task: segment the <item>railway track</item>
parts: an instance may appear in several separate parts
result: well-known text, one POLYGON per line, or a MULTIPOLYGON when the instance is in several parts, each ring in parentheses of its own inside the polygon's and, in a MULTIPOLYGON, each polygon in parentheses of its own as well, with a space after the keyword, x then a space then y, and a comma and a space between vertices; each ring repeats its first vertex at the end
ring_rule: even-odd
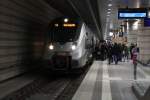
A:
POLYGON ((87 71, 89 67, 87 67, 86 69, 85 67, 85 72, 83 74, 79 75, 74 75, 76 74, 71 75, 65 74, 60 75, 44 73, 43 76, 42 76, 31 83, 20 89, 8 95, 1 100, 70 100, 78 87, 80 84, 82 80, 86 74, 87 71))

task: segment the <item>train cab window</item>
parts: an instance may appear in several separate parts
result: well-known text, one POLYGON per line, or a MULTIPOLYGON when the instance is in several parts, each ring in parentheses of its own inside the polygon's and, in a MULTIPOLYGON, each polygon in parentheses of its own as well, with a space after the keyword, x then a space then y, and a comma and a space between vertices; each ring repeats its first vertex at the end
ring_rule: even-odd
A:
POLYGON ((52 40, 53 38, 53 41, 58 42, 71 42, 76 40, 79 35, 79 33, 77 33, 77 28, 79 27, 75 26, 77 27, 66 27, 60 26, 62 27, 50 27, 49 33, 52 40))

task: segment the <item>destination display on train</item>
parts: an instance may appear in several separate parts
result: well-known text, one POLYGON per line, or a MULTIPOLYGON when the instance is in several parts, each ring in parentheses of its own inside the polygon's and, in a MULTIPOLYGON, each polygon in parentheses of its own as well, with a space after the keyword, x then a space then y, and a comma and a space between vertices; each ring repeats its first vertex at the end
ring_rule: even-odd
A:
POLYGON ((68 23, 70 24, 66 23, 62 25, 65 27, 76 27, 76 24, 72 24, 68 23))
POLYGON ((74 23, 65 23, 61 24, 54 24, 55 27, 76 27, 76 24, 74 23))

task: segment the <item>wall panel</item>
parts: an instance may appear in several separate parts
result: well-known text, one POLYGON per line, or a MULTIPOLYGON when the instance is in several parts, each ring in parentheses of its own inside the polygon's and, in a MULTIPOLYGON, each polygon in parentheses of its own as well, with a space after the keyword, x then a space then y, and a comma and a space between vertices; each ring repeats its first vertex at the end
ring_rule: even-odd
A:
POLYGON ((44 0, 0 0, 0 81, 13 77, 22 73, 26 72, 29 66, 32 62, 35 62, 41 58, 44 46, 44 42, 46 30, 50 21, 56 17, 59 17, 63 15, 57 11, 44 2, 44 0))

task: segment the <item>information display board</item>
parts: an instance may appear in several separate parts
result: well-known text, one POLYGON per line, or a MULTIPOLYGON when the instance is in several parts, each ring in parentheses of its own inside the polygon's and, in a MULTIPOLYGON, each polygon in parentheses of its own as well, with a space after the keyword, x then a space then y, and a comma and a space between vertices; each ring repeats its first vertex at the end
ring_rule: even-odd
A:
POLYGON ((147 9, 141 8, 125 8, 127 9, 123 8, 119 8, 118 11, 118 19, 140 19, 147 18, 147 15, 148 17, 147 9))

